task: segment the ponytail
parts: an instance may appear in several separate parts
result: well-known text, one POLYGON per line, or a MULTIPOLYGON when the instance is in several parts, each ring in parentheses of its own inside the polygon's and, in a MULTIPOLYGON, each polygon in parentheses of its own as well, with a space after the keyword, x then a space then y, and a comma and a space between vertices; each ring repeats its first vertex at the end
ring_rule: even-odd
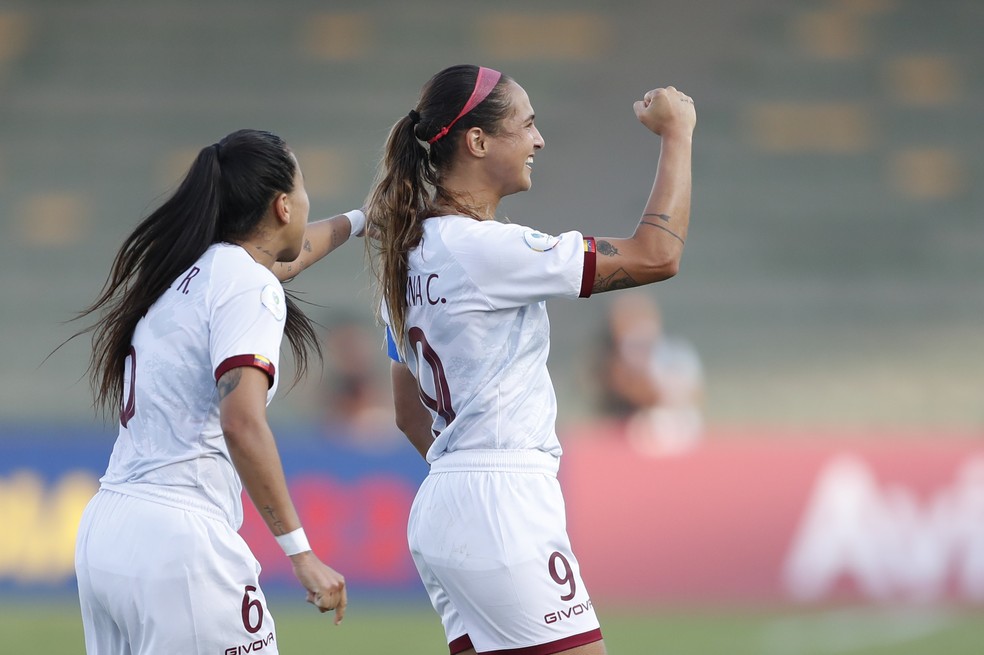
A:
POLYGON ((77 320, 101 311, 102 316, 96 324, 77 333, 73 337, 92 331, 92 350, 89 367, 96 406, 110 411, 122 396, 124 361, 128 354, 136 324, 179 275, 186 270, 204 253, 214 240, 219 220, 221 175, 218 149, 211 146, 201 150, 186 176, 172 196, 139 224, 123 243, 115 258, 109 275, 97 300, 78 314, 77 320))
MULTIPOLYGON (((202 149, 177 189, 162 205, 141 222, 123 243, 115 258, 108 278, 95 302, 77 315, 77 320, 99 312, 100 317, 95 324, 74 334, 69 340, 92 331, 92 351, 88 368, 96 406, 110 412, 122 397, 124 365, 137 323, 180 275, 195 263, 212 244, 220 241, 237 242, 250 236, 270 209, 270 204, 277 193, 292 192, 298 164, 283 139, 271 133, 257 130, 240 130, 226 136, 218 143, 202 149)), ((288 292, 286 300, 287 314, 284 332, 291 346, 295 361, 295 383, 306 372, 309 350, 321 355, 320 344, 311 322, 288 292)))
POLYGON ((404 353, 404 338, 406 314, 405 281, 408 274, 408 252, 420 242, 423 231, 422 220, 440 213, 431 197, 435 186, 434 174, 428 163, 428 152, 414 134, 418 126, 413 116, 407 115, 396 123, 389 134, 377 179, 367 202, 367 217, 372 229, 367 231, 366 247, 369 253, 370 266, 377 280, 378 300, 385 302, 392 334, 400 354, 404 353), (378 262, 371 256, 374 249, 378 255, 378 262))
POLYGON ((423 233, 422 221, 450 209, 459 214, 482 219, 442 187, 443 174, 453 165, 460 134, 477 125, 489 134, 497 134, 502 120, 510 110, 508 98, 502 90, 510 78, 495 71, 472 65, 456 65, 440 71, 423 87, 417 107, 395 124, 390 132, 375 183, 366 204, 368 225, 366 245, 370 266, 376 278, 380 311, 385 301, 391 332, 400 353, 404 355, 407 307, 405 289, 408 272, 408 252, 419 244, 423 233), (379 262, 372 258, 375 250, 379 262))

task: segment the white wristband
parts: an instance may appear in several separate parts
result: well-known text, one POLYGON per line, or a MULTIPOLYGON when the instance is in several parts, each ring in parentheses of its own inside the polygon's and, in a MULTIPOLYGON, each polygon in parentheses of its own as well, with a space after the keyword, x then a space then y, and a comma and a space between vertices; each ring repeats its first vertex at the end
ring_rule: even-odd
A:
POLYGON ((350 236, 363 236, 366 224, 366 217, 364 213, 361 209, 356 209, 345 213, 344 215, 349 219, 351 226, 350 236))
POLYGON ((311 550, 309 543, 303 528, 299 528, 286 534, 274 537, 287 555, 291 556, 311 550))

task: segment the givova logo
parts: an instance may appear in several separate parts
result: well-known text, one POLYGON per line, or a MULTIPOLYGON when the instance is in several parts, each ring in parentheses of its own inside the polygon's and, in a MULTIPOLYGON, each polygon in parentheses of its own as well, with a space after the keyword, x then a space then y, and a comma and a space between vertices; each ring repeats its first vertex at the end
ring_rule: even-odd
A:
POLYGON ((875 600, 934 600, 953 595, 968 601, 984 601, 984 457, 968 458, 958 470, 953 483, 922 499, 912 490, 899 485, 880 485, 866 463, 855 456, 840 456, 822 469, 784 566, 784 584, 793 597, 805 601, 820 600, 832 593, 838 583, 848 579, 862 596, 875 600))
POLYGON ((274 642, 274 635, 272 631, 265 637, 246 644, 224 649, 224 655, 244 655, 248 653, 255 653, 261 651, 274 642))
POLYGON ((544 623, 550 624, 565 620, 575 616, 578 616, 589 610, 593 606, 590 599, 584 602, 579 603, 564 609, 548 613, 544 617, 544 623))

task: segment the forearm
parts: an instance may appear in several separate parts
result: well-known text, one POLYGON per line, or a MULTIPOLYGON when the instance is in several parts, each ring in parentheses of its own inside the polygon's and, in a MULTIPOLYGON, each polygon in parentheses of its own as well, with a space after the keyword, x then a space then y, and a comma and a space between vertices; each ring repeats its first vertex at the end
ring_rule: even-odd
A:
POLYGON ((278 262, 272 269, 276 276, 282 281, 293 278, 309 266, 315 263, 346 242, 352 234, 352 225, 349 218, 344 214, 311 223, 306 226, 301 254, 292 262, 278 262))
POLYGON ((406 411, 397 407, 397 426, 405 435, 411 444, 426 461, 429 449, 434 441, 434 435, 432 430, 433 420, 429 412, 417 398, 415 406, 406 411))
POLYGON ((596 239, 597 262, 593 293, 599 293, 649 284, 673 277, 678 271, 689 227, 692 185, 691 166, 692 141, 689 134, 675 134, 662 137, 659 161, 651 192, 642 215, 631 238, 616 238, 600 237, 596 239))
POLYGON ((692 135, 680 133, 662 136, 659 161, 652 189, 642 216, 633 236, 649 252, 656 253, 655 259, 659 261, 674 261, 679 262, 687 236, 690 218, 692 185, 692 135))
POLYGON ((429 420, 425 423, 421 422, 413 429, 405 430, 404 434, 423 459, 426 460, 429 449, 433 443, 434 439, 431 429, 431 424, 429 420))
POLYGON ((433 443, 434 439, 432 428, 433 418, 428 410, 421 403, 415 379, 407 366, 394 362, 391 366, 391 371, 395 409, 397 427, 403 432, 410 442, 425 460, 429 449, 433 443))
POLYGON ((286 534, 302 526, 290 496, 274 436, 264 420, 245 424, 231 431, 226 429, 225 437, 233 463, 250 498, 274 536, 286 534))

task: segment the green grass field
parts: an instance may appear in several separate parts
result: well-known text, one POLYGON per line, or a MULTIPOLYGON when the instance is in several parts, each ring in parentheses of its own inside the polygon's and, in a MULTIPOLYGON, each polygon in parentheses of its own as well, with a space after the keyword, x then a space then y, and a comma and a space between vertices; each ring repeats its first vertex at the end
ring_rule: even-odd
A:
MULTIPOLYGON (((795 612, 724 610, 689 612, 670 610, 601 612, 600 617, 610 655, 980 655, 984 652, 984 621, 979 613, 933 608, 911 609, 841 608, 795 612)), ((270 607, 276 614, 281 654, 443 655, 447 652, 438 620, 428 608, 416 605, 408 609, 386 606, 352 607, 342 626, 334 626, 328 615, 317 615, 308 605, 272 598, 270 607)), ((17 604, 7 601, 0 604, 0 631, 4 653, 80 654, 84 652, 81 626, 76 605, 64 601, 47 603, 39 601, 17 604)))

